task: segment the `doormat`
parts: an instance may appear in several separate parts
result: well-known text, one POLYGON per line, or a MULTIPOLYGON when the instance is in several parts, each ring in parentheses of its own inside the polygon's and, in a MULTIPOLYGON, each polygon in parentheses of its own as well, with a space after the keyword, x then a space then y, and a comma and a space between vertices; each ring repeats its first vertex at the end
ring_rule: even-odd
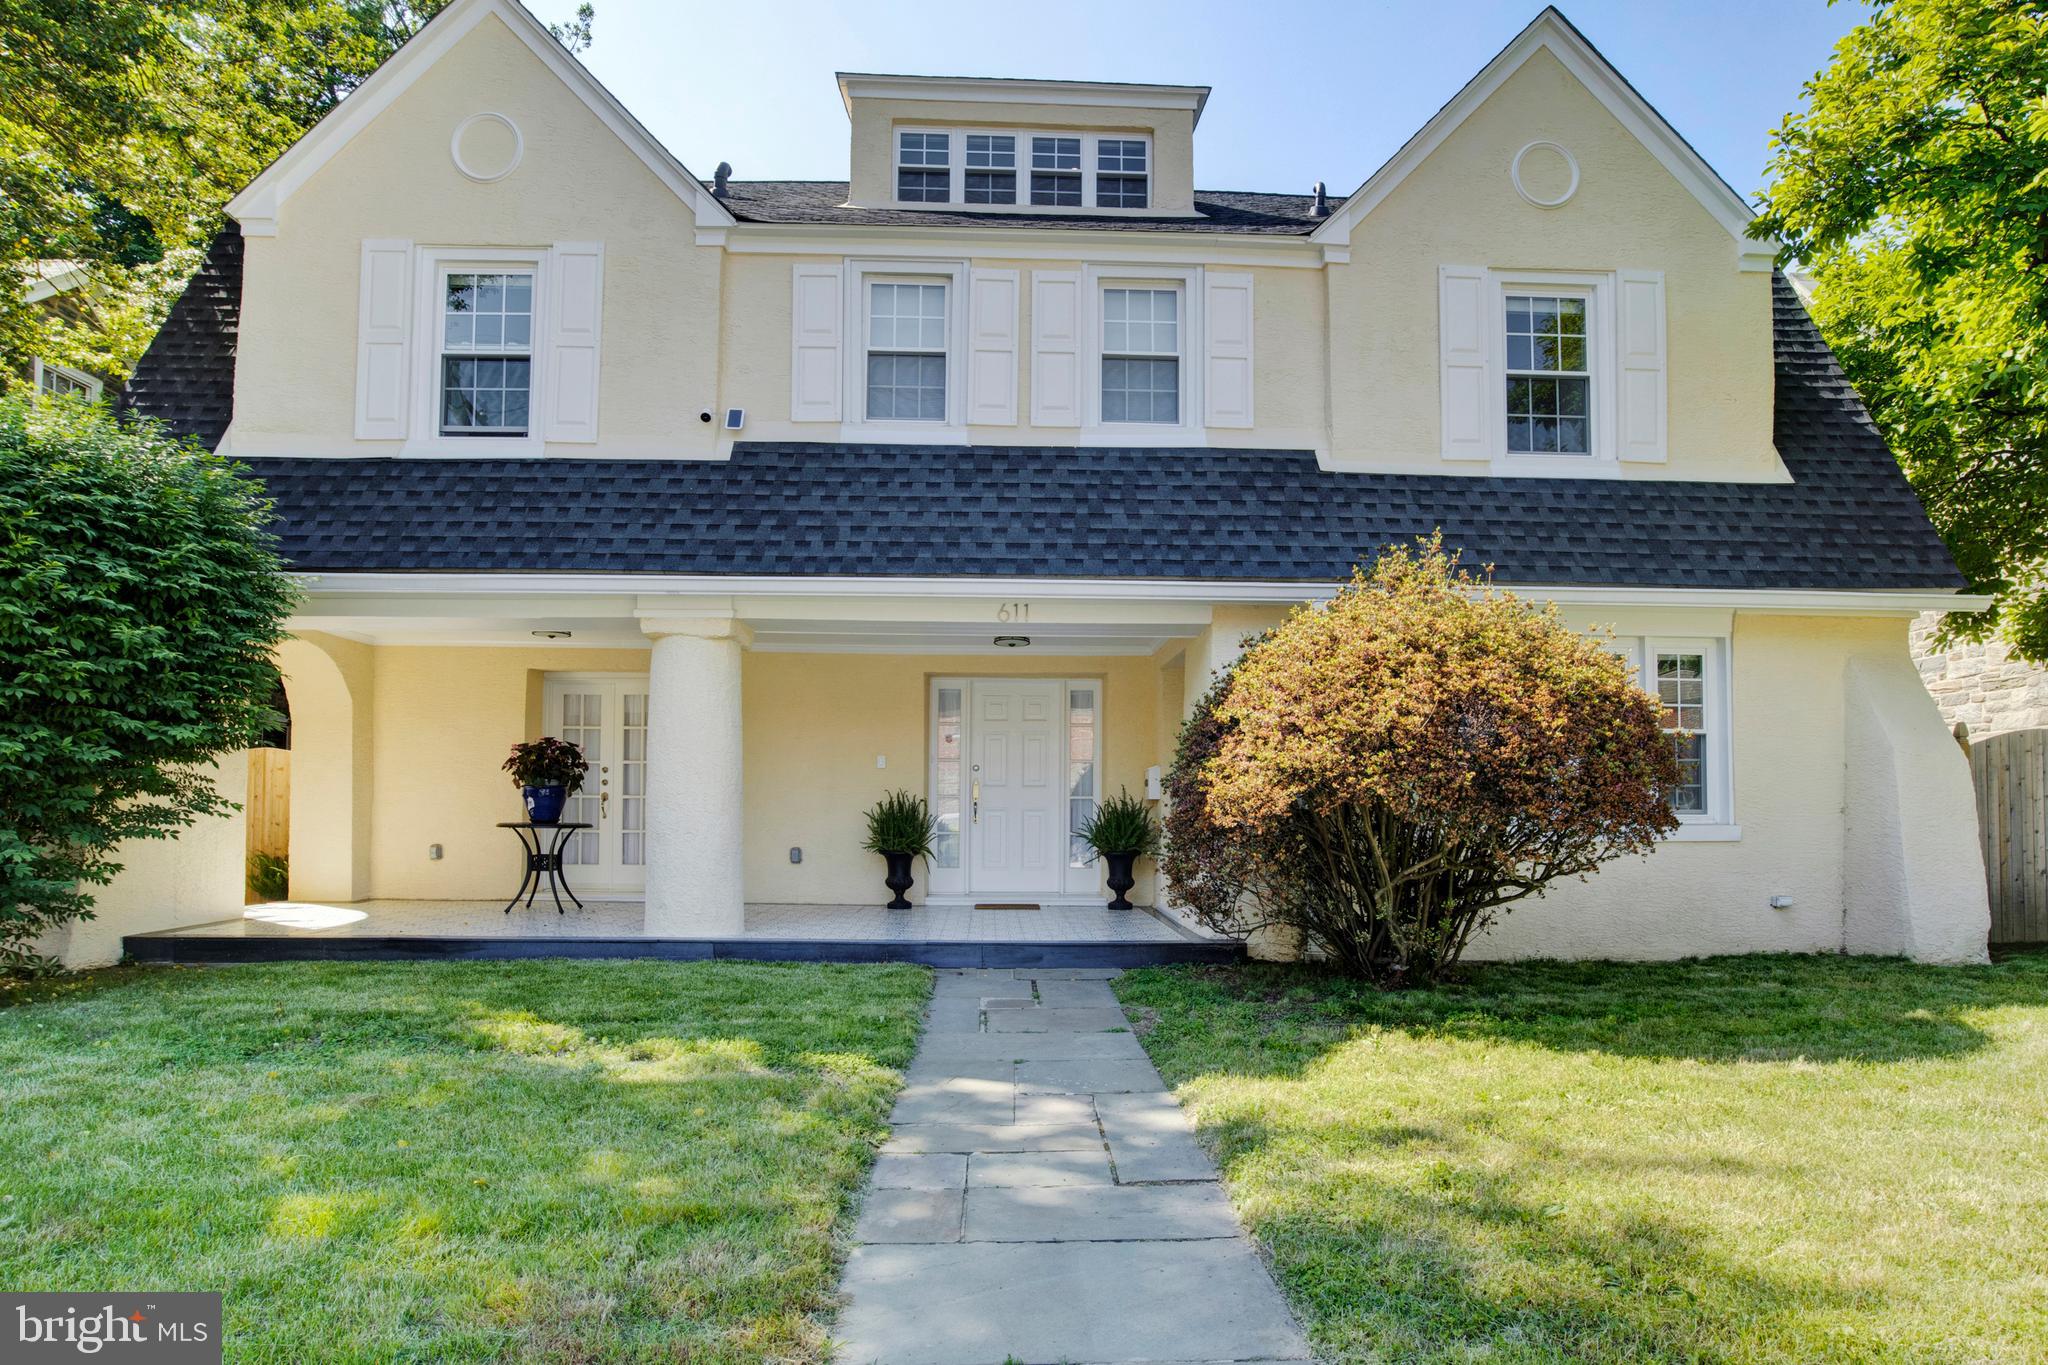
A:
POLYGON ((1036 911, 1042 908, 1039 903, 977 903, 973 908, 977 910, 1022 910, 1036 911))

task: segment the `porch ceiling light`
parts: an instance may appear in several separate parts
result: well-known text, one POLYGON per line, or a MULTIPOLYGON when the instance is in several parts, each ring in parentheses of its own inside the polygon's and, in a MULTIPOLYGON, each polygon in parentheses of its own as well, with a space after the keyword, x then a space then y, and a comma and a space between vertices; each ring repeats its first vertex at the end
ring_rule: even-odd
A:
POLYGON ((537 638, 553 640, 572 638, 574 632, 566 630, 534 630, 530 633, 537 638))
POLYGON ((998 635, 992 640, 995 646, 1007 648, 1018 648, 1027 647, 1030 643, 1030 637, 1019 635, 998 635))

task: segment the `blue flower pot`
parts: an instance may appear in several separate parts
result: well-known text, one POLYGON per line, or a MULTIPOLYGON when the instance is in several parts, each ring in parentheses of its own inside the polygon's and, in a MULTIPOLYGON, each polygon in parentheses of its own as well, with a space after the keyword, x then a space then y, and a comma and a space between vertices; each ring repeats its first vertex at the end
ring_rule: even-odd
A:
POLYGON ((532 823, 545 825, 558 823, 569 795, 566 785, 557 784, 542 786, 527 786, 523 788, 523 796, 529 819, 532 823))

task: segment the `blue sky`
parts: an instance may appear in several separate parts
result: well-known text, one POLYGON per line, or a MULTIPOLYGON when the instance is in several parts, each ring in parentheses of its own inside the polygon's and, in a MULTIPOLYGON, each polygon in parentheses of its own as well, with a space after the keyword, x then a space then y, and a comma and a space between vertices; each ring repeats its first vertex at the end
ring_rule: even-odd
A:
MULTIPOLYGON (((1214 89, 1195 142, 1199 187, 1304 192, 1319 178, 1337 195, 1353 189, 1542 8, 1535 0, 1376 0, 1351 4, 1322 0, 1131 0, 834 4, 821 0, 765 0, 715 5, 699 0, 597 0, 596 43, 584 61, 699 176, 730 160, 737 178, 840 179, 846 175, 847 125, 831 74, 836 70, 1145 81, 1212 85, 1214 89)), ((1752 196, 1764 182, 1768 134, 1799 101, 1801 84, 1827 63, 1832 47, 1866 12, 1855 0, 1830 6, 1819 0, 1574 0, 1560 8, 1737 190, 1752 196)), ((528 0, 542 19, 565 18, 575 0, 528 0)))

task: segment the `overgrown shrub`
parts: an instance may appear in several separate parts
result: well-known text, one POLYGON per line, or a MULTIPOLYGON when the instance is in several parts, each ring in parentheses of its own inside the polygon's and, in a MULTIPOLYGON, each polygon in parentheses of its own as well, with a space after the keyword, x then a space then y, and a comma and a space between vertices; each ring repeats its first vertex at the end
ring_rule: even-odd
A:
POLYGON ((1240 935, 1270 924, 1299 930, 1311 948, 1353 972, 1389 985, 1433 982, 1456 962, 1476 932, 1517 902, 1619 855, 1647 853, 1677 823, 1668 802, 1680 774, 1655 701, 1634 684, 1622 659, 1560 623, 1553 608, 1534 606, 1464 572, 1433 538, 1413 550, 1391 549, 1327 604, 1304 606, 1249 648, 1207 694, 1183 730, 1168 785, 1166 873, 1174 898, 1210 927, 1240 935))
POLYGON ((246 892, 259 902, 271 902, 285 900, 289 895, 289 862, 287 857, 261 852, 252 852, 247 855, 245 871, 246 892))
POLYGON ((7 791, 0 803, 0 972, 38 965, 30 945, 44 930, 91 914, 91 887, 108 883, 120 867, 113 854, 125 839, 170 837, 199 818, 232 811, 206 772, 216 758, 256 743, 274 719, 268 704, 278 680, 271 658, 295 596, 273 544, 261 491, 221 460, 150 425, 119 422, 102 405, 14 396, 0 400, 0 769, 7 791))

